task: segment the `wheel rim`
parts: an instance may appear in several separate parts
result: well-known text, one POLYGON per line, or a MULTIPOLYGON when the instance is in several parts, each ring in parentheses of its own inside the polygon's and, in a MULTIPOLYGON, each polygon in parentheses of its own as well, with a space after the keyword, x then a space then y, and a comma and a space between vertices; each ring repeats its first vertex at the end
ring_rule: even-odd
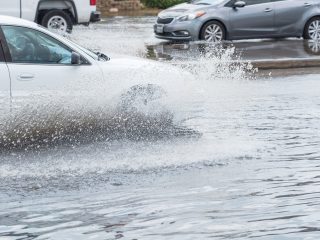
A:
POLYGON ((58 31, 66 32, 67 30, 67 23, 65 19, 63 17, 59 16, 54 16, 50 18, 48 22, 48 28, 49 30, 58 31))
POLYGON ((204 39, 209 42, 219 42, 223 40, 223 31, 221 27, 219 25, 215 24, 210 24, 212 25, 207 26, 205 30, 204 39))
POLYGON ((319 40, 320 38, 320 20, 315 20, 311 22, 309 26, 308 31, 310 38, 314 40, 319 40))

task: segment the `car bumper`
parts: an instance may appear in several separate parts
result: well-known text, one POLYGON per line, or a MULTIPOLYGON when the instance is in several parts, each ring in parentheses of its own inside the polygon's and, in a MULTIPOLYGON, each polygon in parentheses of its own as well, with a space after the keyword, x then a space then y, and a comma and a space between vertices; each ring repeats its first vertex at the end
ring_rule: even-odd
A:
POLYGON ((161 33, 155 33, 155 37, 160 39, 169 40, 184 41, 188 41, 193 40, 191 36, 175 36, 171 34, 173 33, 165 33, 159 34, 161 33))
POLYGON ((93 12, 92 11, 90 18, 90 22, 97 22, 101 20, 101 12, 97 11, 93 12))
POLYGON ((181 22, 174 20, 174 21, 168 24, 155 24, 154 27, 154 32, 156 37, 161 39, 172 40, 182 40, 184 41, 197 40, 199 39, 199 35, 202 24, 200 21, 196 20, 181 22), (157 28, 160 25, 162 29, 162 25, 164 30, 159 32, 157 28))

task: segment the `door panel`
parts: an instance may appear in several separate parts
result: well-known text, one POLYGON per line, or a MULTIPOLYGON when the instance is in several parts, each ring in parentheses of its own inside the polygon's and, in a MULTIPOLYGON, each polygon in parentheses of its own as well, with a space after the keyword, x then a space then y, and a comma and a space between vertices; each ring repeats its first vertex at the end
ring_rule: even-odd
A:
POLYGON ((71 91, 75 89, 79 89, 81 84, 85 85, 87 82, 90 86, 90 82, 94 82, 96 80, 102 80, 101 71, 96 65, 84 66, 86 65, 68 66, 49 65, 23 64, 19 64, 9 63, 8 65, 10 72, 12 80, 12 84, 13 94, 14 95, 19 91, 24 91, 28 92, 35 91, 35 92, 42 91, 48 91, 64 92, 68 93, 68 90, 71 91))
POLYGON ((81 59, 81 64, 77 65, 71 64, 71 58, 73 50, 61 42, 42 32, 28 28, 12 26, 2 26, 2 28, 11 57, 11 62, 7 64, 8 66, 11 78, 12 100, 15 105, 14 107, 24 103, 26 98, 32 101, 38 101, 40 97, 54 100, 60 96, 66 96, 79 93, 88 90, 88 86, 91 86, 94 82, 104 79, 100 67, 93 61, 91 63, 83 57, 81 59))
POLYGON ((7 65, 3 62, 0 62, 0 105, 0 114, 1 116, 9 112, 10 102, 10 78, 8 69, 7 65))
MULTIPOLYGON (((11 0, 7 1, 1 1, 0 14, 1 15, 6 15, 16 17, 20 17, 20 0, 11 0)), ((24 0, 22 0, 23 3, 24 0)))
POLYGON ((273 3, 267 0, 263 1, 259 0, 262 3, 254 4, 248 1, 255 1, 253 0, 244 1, 250 4, 242 8, 230 8, 230 12, 229 16, 231 28, 230 33, 235 39, 240 38, 268 37, 272 37, 275 33, 274 24, 274 14, 273 3))
POLYGON ((276 30, 278 34, 292 35, 297 34, 301 34, 303 30, 298 28, 301 26, 300 21, 302 21, 303 15, 306 11, 307 11, 313 6, 309 6, 308 3, 312 3, 314 1, 310 0, 282 0, 280 1, 276 1, 274 2, 275 10, 275 24, 276 30))
POLYGON ((72 98, 80 94, 85 94, 91 84, 102 78, 100 69, 96 65, 84 66, 86 65, 72 66, 44 65, 19 64, 10 63, 8 64, 12 80, 12 101, 15 108, 24 105, 27 100, 31 104, 35 102, 40 103, 42 98, 46 103, 49 98, 53 101, 59 101, 64 98, 68 97, 72 98))
MULTIPOLYGON (((10 77, 7 65, 5 61, 4 53, 3 48, 4 37, 0 27, 0 117, 5 115, 10 109, 10 77)), ((1 124, 1 118, 0 120, 0 126, 1 124)))

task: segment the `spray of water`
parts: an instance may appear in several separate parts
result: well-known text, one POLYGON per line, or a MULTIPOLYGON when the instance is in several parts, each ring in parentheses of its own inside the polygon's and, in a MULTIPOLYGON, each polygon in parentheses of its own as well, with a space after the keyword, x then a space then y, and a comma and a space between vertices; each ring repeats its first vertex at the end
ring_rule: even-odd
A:
MULTIPOLYGON (((50 147, 62 144, 77 145, 88 142, 121 139, 141 140, 191 133, 181 126, 181 118, 174 114, 174 109, 178 107, 177 98, 183 96, 183 82, 187 81, 179 70, 168 65, 142 61, 139 68, 109 74, 107 80, 95 79, 90 78, 76 79, 69 81, 62 91, 53 91, 46 89, 28 92, 21 96, 17 96, 13 104, 12 111, 2 114, 0 129, 0 150, 22 149, 26 151, 44 147, 50 147), (157 72, 160 74, 155 76, 153 72, 157 72), (178 91, 180 95, 176 96, 178 91)), ((187 73, 186 77, 191 77, 187 73)))
MULTIPOLYGON (((110 74, 107 82, 90 78, 86 81, 81 81, 77 79, 70 81, 69 85, 62 94, 44 92, 45 95, 30 93, 10 114, 3 114, 1 127, 0 142, 1 149, 13 149, 18 148, 27 150, 31 148, 39 148, 43 146, 54 146, 58 144, 79 144, 90 141, 98 141, 123 138, 139 140, 162 136, 173 136, 179 133, 192 132, 183 130, 182 125, 199 113, 192 112, 187 114, 189 106, 188 102, 192 102, 196 99, 205 103, 208 94, 214 94, 218 95, 222 88, 226 88, 229 92, 235 89, 229 84, 236 81, 236 90, 240 81, 248 80, 247 72, 252 70, 250 65, 234 61, 234 49, 224 49, 215 45, 196 61, 172 62, 175 67, 171 67, 170 64, 153 64, 149 69, 145 67, 134 69, 127 73, 110 74), (219 84, 212 85, 212 80, 219 84)), ((201 106, 197 111, 205 110, 201 106)))
MULTIPOLYGON (((9 177, 22 176, 33 176, 37 173, 40 177, 47 176, 68 175, 114 171, 135 171, 152 168, 190 165, 201 162, 209 165, 220 159, 242 156, 252 152, 252 148, 256 148, 255 144, 243 144, 248 134, 238 134, 242 130, 231 125, 242 126, 241 110, 246 103, 246 82, 251 80, 247 73, 253 71, 249 64, 234 60, 234 50, 208 46, 212 48, 196 60, 157 63, 147 62, 139 68, 116 74, 109 74, 106 82, 92 78, 82 82, 74 79, 76 83, 65 89, 63 96, 56 94, 42 96, 34 95, 11 113, 2 116, 0 144, 5 148, 26 150, 24 154, 15 154, 5 158, 8 164, 1 164, 0 175, 9 177), (72 145, 74 147, 53 152, 49 150, 39 152, 41 161, 35 161, 34 153, 28 149, 40 148, 44 146, 59 146, 72 145), (176 135, 201 136, 195 133, 202 133, 202 138, 177 140, 176 135), (155 91, 148 91, 148 84, 156 85, 155 91), (159 136, 167 138, 165 142, 155 140, 159 136), (22 164, 28 160, 28 165, 22 164)), ((144 45, 133 43, 128 52, 128 44, 124 47, 115 43, 108 45, 107 33, 102 35, 100 41, 95 41, 95 46, 91 46, 86 33, 76 29, 73 37, 87 47, 134 55, 139 56, 144 45)), ((91 28, 100 28, 95 25, 91 28)))
POLYGON ((253 80, 253 74, 257 71, 250 62, 241 60, 241 54, 237 53, 235 48, 232 46, 225 47, 221 44, 200 44, 198 48, 200 49, 197 56, 188 56, 189 53, 186 53, 186 57, 184 61, 178 60, 173 60, 172 63, 179 66, 183 69, 187 70, 193 74, 196 79, 206 81, 226 82, 230 85, 230 82, 235 82, 238 84, 244 81, 253 80))

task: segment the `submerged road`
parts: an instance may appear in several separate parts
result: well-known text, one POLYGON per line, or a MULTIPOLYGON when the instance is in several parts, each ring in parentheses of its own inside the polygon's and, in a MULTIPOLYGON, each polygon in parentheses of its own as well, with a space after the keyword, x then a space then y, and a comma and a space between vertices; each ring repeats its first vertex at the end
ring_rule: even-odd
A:
MULTIPOLYGON (((173 115, 175 125, 194 130, 202 135, 187 134, 177 135, 169 133, 159 138, 151 135, 147 138, 136 140, 124 138, 70 145, 57 145, 49 148, 0 152, 0 239, 171 239, 289 239, 319 239, 320 179, 320 134, 320 75, 306 69, 290 74, 252 74, 247 65, 232 63, 234 51, 221 50, 218 55, 211 54, 199 57, 191 51, 183 51, 185 58, 175 58, 165 62, 169 66, 175 65, 183 75, 186 71, 193 77, 183 82, 178 82, 168 74, 166 78, 172 81, 170 88, 180 90, 173 96, 168 95, 164 105, 173 115)), ((153 38, 151 28, 154 17, 139 18, 114 18, 88 28, 80 27, 76 28, 71 38, 88 47, 103 51, 113 59, 123 54, 142 58, 150 57, 150 46, 160 47, 164 44, 153 38)), ((34 113, 25 112, 24 116, 34 113)))

